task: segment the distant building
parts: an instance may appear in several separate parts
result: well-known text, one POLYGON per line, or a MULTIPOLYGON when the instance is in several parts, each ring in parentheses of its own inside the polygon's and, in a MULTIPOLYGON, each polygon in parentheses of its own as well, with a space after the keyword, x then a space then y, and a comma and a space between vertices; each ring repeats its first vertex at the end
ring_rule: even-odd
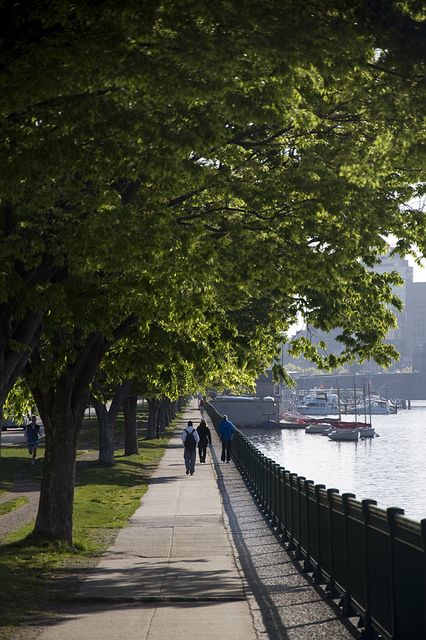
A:
POLYGON ((407 337, 408 349, 410 353, 413 370, 422 371, 426 370, 426 360, 425 356, 426 352, 426 282, 415 283, 411 282, 407 289, 407 337))
POLYGON ((256 383, 256 395, 260 397, 270 396, 275 397, 279 392, 278 384, 274 383, 271 369, 267 369, 264 373, 257 378, 256 383))
POLYGON ((400 275, 404 282, 401 286, 393 287, 394 293, 402 300, 404 307, 401 312, 392 309, 397 319, 397 327, 389 331, 386 338, 386 342, 393 344, 400 354, 400 360, 395 365, 396 368, 410 367, 412 364, 412 350, 409 315, 409 306, 411 301, 411 297, 414 293, 413 273, 413 269, 407 260, 396 255, 392 256, 388 254, 383 256, 380 264, 374 267, 374 271, 378 273, 385 273, 395 271, 400 275))
MULTIPOLYGON (((411 366, 414 370, 421 371, 426 370, 426 283, 421 282, 417 283, 413 282, 413 268, 406 259, 388 254, 382 258, 381 264, 374 266, 374 271, 381 273, 395 271, 402 277, 403 285, 394 288, 395 294, 402 300, 404 307, 401 312, 392 309, 397 319, 397 327, 389 331, 385 341, 393 344, 400 354, 400 360, 393 365, 392 369, 400 369, 411 366)), ((327 333, 314 329, 309 333, 304 329, 298 333, 310 338, 316 344, 321 340, 327 343, 327 352, 339 353, 343 346, 334 339, 340 330, 327 333)), ((294 361, 289 357, 284 349, 283 361, 286 365, 291 363, 308 367, 313 365, 303 358, 294 361)), ((362 364, 363 370, 376 371, 380 368, 372 362, 362 364)))

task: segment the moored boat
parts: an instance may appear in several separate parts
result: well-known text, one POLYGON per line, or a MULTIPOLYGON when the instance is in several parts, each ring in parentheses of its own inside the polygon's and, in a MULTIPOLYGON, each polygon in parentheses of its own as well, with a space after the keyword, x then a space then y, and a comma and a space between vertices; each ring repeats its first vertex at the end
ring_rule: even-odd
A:
POLYGON ((328 438, 334 441, 359 441, 360 433, 359 429, 343 429, 339 428, 333 430, 328 433, 328 438))
POLYGON ((365 426, 367 427, 359 428, 360 436, 362 438, 372 438, 377 436, 377 435, 374 428, 370 426, 365 426))
POLYGON ((310 416, 315 416, 319 415, 323 416, 330 415, 334 415, 338 414, 338 399, 336 394, 332 394, 322 391, 316 391, 310 393, 304 397, 302 402, 296 406, 296 411, 300 414, 310 416))
POLYGON ((314 423, 307 425, 305 428, 305 433, 310 434, 321 434, 325 432, 330 430, 330 424, 324 423, 314 423))

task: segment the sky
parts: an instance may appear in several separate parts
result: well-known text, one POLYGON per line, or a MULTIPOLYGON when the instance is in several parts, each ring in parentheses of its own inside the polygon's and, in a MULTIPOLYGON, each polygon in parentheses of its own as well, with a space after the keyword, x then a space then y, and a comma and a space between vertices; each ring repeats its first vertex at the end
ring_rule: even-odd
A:
POLYGON ((426 266, 422 268, 417 265, 411 257, 407 256, 407 259, 409 263, 413 268, 413 278, 414 282, 425 282, 426 280, 426 266))

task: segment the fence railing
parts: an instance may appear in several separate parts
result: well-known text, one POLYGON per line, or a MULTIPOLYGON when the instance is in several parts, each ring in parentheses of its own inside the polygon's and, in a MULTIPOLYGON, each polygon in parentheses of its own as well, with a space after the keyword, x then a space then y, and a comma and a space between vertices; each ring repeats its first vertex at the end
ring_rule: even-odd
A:
MULTIPOLYGON (((312 573, 315 582, 323 586, 327 597, 338 599, 344 616, 359 616, 364 638, 382 637, 394 640, 426 640, 426 519, 416 521, 405 517, 401 508, 380 509, 374 500, 357 501, 352 493, 341 494, 336 489, 318 485, 282 467, 260 452, 241 432, 237 431, 234 436, 232 451, 234 461, 273 525, 282 536, 288 550, 293 552, 295 560, 301 561, 304 571, 312 573)), ((217 428, 219 416, 211 406, 206 406, 207 412, 217 428)))

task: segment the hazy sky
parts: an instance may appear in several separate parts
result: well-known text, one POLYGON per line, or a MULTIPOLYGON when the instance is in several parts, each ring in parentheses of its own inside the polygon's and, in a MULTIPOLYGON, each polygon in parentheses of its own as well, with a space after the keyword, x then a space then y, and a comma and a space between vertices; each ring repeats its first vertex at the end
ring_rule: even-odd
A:
POLYGON ((414 261, 411 257, 407 256, 408 261, 411 267, 412 265, 413 269, 413 280, 416 282, 422 282, 426 281, 426 267, 420 268, 422 267, 417 266, 414 261))

